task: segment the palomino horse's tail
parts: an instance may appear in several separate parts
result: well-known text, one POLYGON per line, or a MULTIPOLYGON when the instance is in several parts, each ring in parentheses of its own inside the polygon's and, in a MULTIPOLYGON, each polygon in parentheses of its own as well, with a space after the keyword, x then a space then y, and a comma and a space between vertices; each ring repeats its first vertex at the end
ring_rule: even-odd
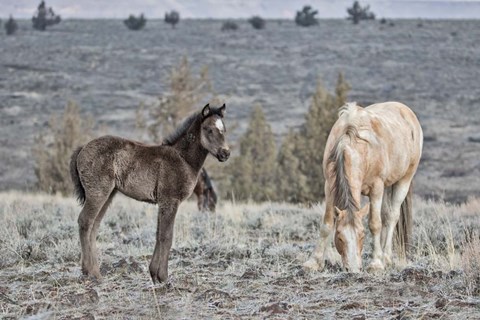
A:
MULTIPOLYGON (((408 193, 400 208, 400 215, 399 220, 396 226, 394 237, 394 246, 398 248, 398 252, 401 257, 407 257, 408 252, 412 233, 412 225, 413 221, 412 216, 412 198, 413 182, 411 182, 408 193)), ((382 206, 382 219, 385 219, 385 215, 388 215, 390 211, 392 195, 393 195, 393 187, 391 186, 385 188, 382 206)))
POLYGON ((80 180, 77 165, 77 159, 78 155, 82 149, 83 145, 74 151, 71 157, 70 164, 70 171, 71 177, 74 187, 74 191, 80 204, 83 205, 85 202, 85 190, 80 180))
POLYGON ((407 195, 401 206, 400 211, 400 215, 399 220, 396 227, 395 237, 397 246, 400 250, 400 254, 406 258, 410 248, 410 242, 412 235, 412 228, 413 224, 412 213, 412 204, 413 184, 411 181, 407 195))

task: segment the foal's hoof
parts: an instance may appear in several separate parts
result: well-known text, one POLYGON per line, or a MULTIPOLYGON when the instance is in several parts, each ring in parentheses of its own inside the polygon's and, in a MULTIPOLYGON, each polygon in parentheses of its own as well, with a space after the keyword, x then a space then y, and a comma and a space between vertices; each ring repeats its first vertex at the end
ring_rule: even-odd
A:
POLYGON ((166 282, 168 278, 168 274, 159 272, 156 272, 150 271, 151 279, 152 277, 152 282, 155 284, 161 284, 166 282))
POLYGON ((80 280, 83 282, 90 282, 95 284, 99 284, 102 282, 102 278, 100 274, 96 275, 91 274, 87 274, 83 273, 80 277, 80 280))
POLYGON ((378 259, 376 259, 372 261, 368 267, 368 272, 373 272, 371 273, 379 272, 384 270, 384 266, 382 262, 378 259))
POLYGON ((309 259, 303 264, 303 268, 308 271, 322 271, 324 268, 324 263, 319 264, 316 259, 312 258, 309 259))
POLYGON ((390 256, 386 255, 384 255, 383 258, 384 263, 387 267, 388 266, 392 265, 392 260, 390 256))
POLYGON ((89 280, 93 280, 97 282, 101 282, 102 278, 100 271, 98 267, 88 268, 82 266, 82 279, 89 280))

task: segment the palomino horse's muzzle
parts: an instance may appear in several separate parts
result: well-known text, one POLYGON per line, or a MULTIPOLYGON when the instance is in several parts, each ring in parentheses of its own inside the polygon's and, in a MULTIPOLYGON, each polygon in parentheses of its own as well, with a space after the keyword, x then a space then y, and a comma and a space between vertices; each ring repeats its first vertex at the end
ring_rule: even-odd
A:
POLYGON ((229 159, 230 154, 230 150, 227 148, 220 148, 217 154, 217 158, 220 162, 224 162, 229 159))

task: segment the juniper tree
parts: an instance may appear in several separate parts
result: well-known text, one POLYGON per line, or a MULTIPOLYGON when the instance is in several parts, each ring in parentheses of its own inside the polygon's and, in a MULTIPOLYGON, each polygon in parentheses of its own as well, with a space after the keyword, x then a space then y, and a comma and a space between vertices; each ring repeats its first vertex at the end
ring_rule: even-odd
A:
POLYGON ((165 13, 165 17, 164 19, 165 23, 169 24, 173 27, 171 28, 175 28, 175 26, 180 20, 180 14, 176 11, 173 10, 170 12, 165 13))
POLYGON ((338 109, 346 102, 346 96, 350 87, 345 81, 341 72, 338 77, 335 91, 335 95, 329 93, 319 80, 310 106, 305 118, 305 122, 302 126, 299 132, 299 139, 296 152, 300 160, 300 172, 307 177, 308 194, 305 196, 305 200, 314 202, 323 199, 325 195, 324 190, 324 178, 322 165, 326 142, 330 131, 337 118, 338 109))
MULTIPOLYGON (((211 82, 209 78, 207 67, 203 67, 200 71, 198 75, 194 74, 186 57, 184 57, 177 66, 172 68, 169 78, 169 91, 158 99, 158 103, 152 105, 147 108, 148 115, 148 119, 152 119, 150 123, 145 123, 147 120, 141 119, 138 121, 140 129, 146 126, 151 139, 156 142, 160 142, 162 138, 174 130, 181 122, 185 117, 198 108, 200 104, 207 96, 209 101, 216 100, 211 82)), ((142 107, 138 112, 143 113, 142 107)))
POLYGON ((266 24, 264 19, 259 16, 253 16, 253 17, 248 20, 248 21, 252 26, 253 28, 258 29, 264 29, 266 24))
POLYGON ((358 24, 360 20, 374 20, 376 15, 369 11, 371 9, 368 5, 364 7, 361 6, 358 1, 354 1, 354 2, 351 8, 347 8, 347 12, 349 15, 348 19, 353 21, 354 24, 358 24))
POLYGON ((298 134, 291 129, 283 139, 277 158, 277 163, 278 163, 276 175, 277 200, 296 203, 305 201, 309 193, 307 183, 307 177, 300 171, 300 160, 297 154, 297 147, 300 138, 298 134))
POLYGON ((257 104, 253 109, 247 130, 240 140, 240 154, 231 161, 227 168, 230 175, 229 186, 236 199, 244 200, 249 199, 256 201, 263 201, 275 199, 275 188, 276 158, 277 154, 273 132, 265 117, 262 107, 257 104))
POLYGON ((307 27, 312 26, 318 24, 318 20, 315 16, 319 13, 318 12, 317 10, 312 10, 311 6, 304 6, 302 10, 301 11, 297 11, 295 18, 295 23, 300 26, 307 27))
POLYGON ((133 16, 135 15, 130 15, 125 21, 124 19, 124 24, 126 25, 128 29, 135 31, 137 31, 143 29, 145 26, 147 21, 143 13, 138 17, 133 16))
POLYGON ((16 22, 11 15, 7 21, 4 26, 6 31, 7 36, 8 35, 12 35, 17 31, 18 27, 17 23, 16 22))

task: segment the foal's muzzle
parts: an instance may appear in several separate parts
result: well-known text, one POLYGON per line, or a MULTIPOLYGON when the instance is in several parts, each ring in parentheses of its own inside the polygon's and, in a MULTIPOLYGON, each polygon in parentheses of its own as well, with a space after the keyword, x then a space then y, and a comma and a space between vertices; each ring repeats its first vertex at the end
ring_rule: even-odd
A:
POLYGON ((229 159, 230 154, 230 150, 226 148, 220 148, 217 154, 217 158, 220 162, 224 162, 229 159))

